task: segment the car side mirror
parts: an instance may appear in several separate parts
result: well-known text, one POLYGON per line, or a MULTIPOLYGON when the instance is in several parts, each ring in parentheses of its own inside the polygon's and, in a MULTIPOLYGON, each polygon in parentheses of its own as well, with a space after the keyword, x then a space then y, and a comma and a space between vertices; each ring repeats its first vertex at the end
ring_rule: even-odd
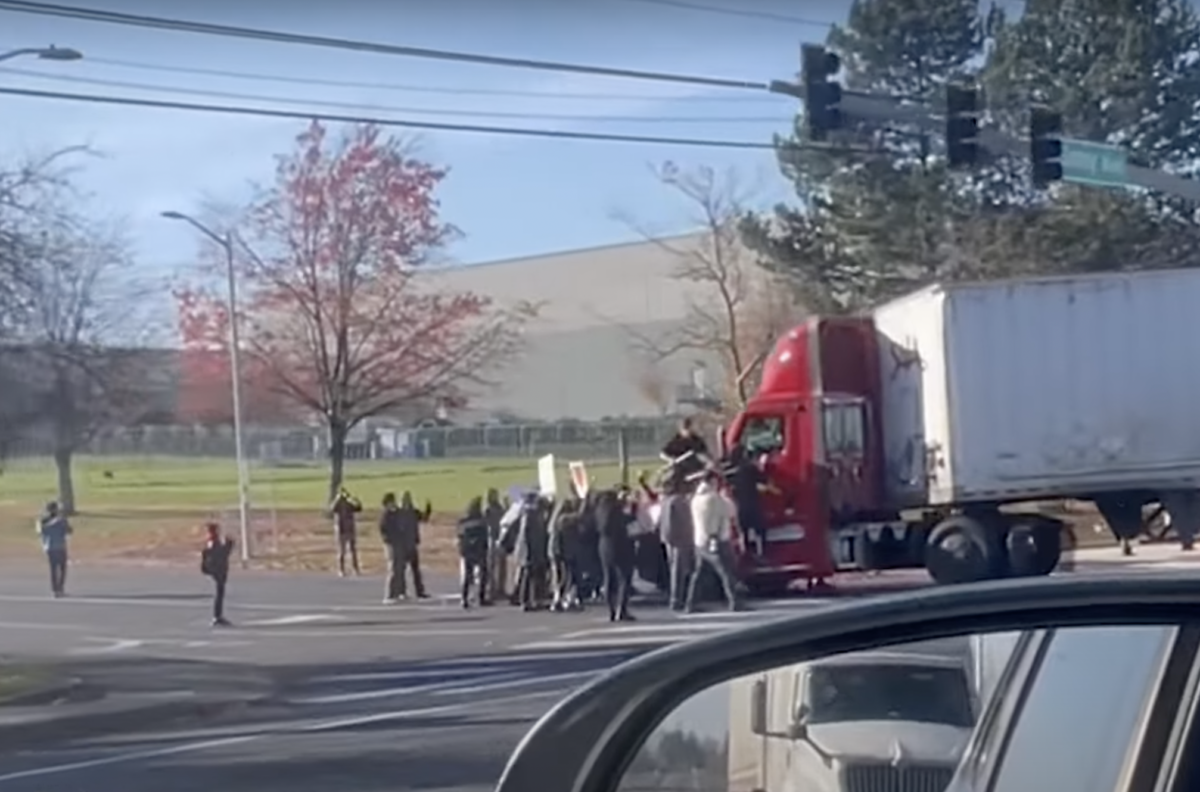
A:
POLYGON ((767 734, 768 727, 767 710, 767 683, 765 679, 759 679, 754 682, 750 691, 750 729, 753 734, 763 736, 767 734))
POLYGON ((793 740, 808 740, 809 734, 807 725, 801 721, 796 721, 789 726, 788 733, 788 737, 793 740))

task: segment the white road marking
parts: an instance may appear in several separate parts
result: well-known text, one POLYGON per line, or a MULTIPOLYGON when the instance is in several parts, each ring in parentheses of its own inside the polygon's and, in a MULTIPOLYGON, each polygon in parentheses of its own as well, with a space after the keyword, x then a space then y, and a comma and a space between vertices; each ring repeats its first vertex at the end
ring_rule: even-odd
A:
POLYGON ((115 639, 97 638, 89 637, 88 640, 104 642, 109 644, 105 646, 75 649, 71 653, 75 655, 95 655, 110 654, 139 648, 145 645, 147 641, 135 639, 115 639))
MULTIPOLYGON (((325 630, 299 630, 277 631, 250 629, 238 629, 235 623, 233 630, 237 635, 244 635, 256 638, 286 639, 303 638, 315 638, 322 639, 346 637, 392 637, 396 638, 483 635, 507 634, 514 631, 501 628, 477 628, 407 629, 405 624, 397 623, 393 629, 365 629, 361 630, 336 628, 325 630)), ((542 632, 542 630, 525 630, 521 632, 542 632)))
POLYGON ((0 629, 43 631, 78 631, 92 628, 84 625, 71 625, 36 623, 14 622, 0 622, 0 629))
MULTIPOLYGON (((440 715, 477 707, 479 702, 470 701, 412 710, 401 710, 313 723, 309 722, 281 722, 265 725, 241 735, 197 741, 163 748, 136 750, 112 756, 29 769, 0 775, 0 784, 23 779, 59 775, 98 767, 129 763, 179 754, 200 752, 233 745, 248 743, 290 733, 318 733, 379 723, 440 715)), ((490 705, 521 702, 536 698, 562 695, 562 689, 553 691, 542 691, 486 701, 490 705)))
POLYGON ((553 640, 523 644, 514 648, 522 650, 551 650, 577 648, 581 646, 600 647, 615 647, 660 646, 677 643, 687 640, 702 637, 699 633, 688 635, 679 635, 672 637, 666 637, 650 635, 628 635, 609 638, 598 637, 594 639, 572 640, 553 640))
POLYGON ((241 623, 248 626, 284 626, 296 624, 303 624, 316 622, 344 620, 345 617, 333 614, 295 614, 267 619, 255 620, 241 623))
MULTIPOLYGON (((425 693, 432 693, 447 690, 462 684, 463 680, 456 681, 397 687, 349 693, 300 698, 290 700, 294 703, 305 705, 336 704, 364 701, 425 693)), ((487 677, 492 681, 516 679, 516 675, 510 674, 500 674, 487 677)))
MULTIPOLYGON (((258 611, 294 613, 310 613, 315 611, 342 612, 379 612, 413 610, 427 610, 439 603, 457 601, 457 595, 443 595, 424 602, 418 601, 404 604, 350 605, 308 604, 296 603, 282 604, 276 603, 230 602, 229 607, 230 613, 258 611)), ((156 599, 101 595, 87 596, 68 596, 60 601, 45 596, 14 594, 0 594, 0 602, 21 602, 137 606, 195 609, 206 607, 212 592, 179 592, 183 594, 194 594, 196 598, 192 600, 182 600, 174 598, 156 599)))
MULTIPOLYGON (((554 675, 513 679, 506 681, 495 681, 487 683, 462 686, 449 686, 444 690, 438 691, 433 695, 442 696, 472 694, 553 683, 591 677, 597 675, 601 671, 594 670, 555 674, 554 675)), ((481 703, 494 703, 484 699, 481 703)))

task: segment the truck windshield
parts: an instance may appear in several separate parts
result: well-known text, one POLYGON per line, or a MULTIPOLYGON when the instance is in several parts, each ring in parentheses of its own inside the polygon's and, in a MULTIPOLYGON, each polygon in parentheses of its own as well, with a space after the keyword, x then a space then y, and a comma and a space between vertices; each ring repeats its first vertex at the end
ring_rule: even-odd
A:
POLYGON ((784 425, 783 418, 779 416, 755 416, 748 417, 742 429, 740 443, 747 453, 753 456, 780 451, 784 446, 784 425))
POLYGON ((966 669, 902 664, 886 664, 840 665, 812 668, 809 674, 806 705, 808 710, 805 722, 812 725, 837 722, 886 720, 934 723, 971 728, 974 722, 966 669))

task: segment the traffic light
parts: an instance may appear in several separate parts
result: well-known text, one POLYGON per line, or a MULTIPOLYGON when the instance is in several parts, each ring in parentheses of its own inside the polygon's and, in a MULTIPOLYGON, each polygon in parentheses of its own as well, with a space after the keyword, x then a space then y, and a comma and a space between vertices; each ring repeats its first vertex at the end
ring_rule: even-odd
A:
POLYGON ((1033 184, 1040 188, 1063 178, 1063 171, 1060 159, 1062 155, 1061 135, 1063 130, 1062 114, 1041 106, 1031 108, 1029 132, 1030 140, 1030 156, 1033 184))
POLYGON ((979 152, 978 137, 979 130, 978 109, 978 90, 974 87, 948 85, 946 89, 946 125, 945 132, 948 164, 952 168, 972 167, 976 164, 979 152))
POLYGON ((802 80, 804 87, 805 109, 810 139, 817 141, 825 140, 829 132, 841 128, 843 121, 839 106, 842 98, 842 85, 831 80, 841 69, 840 57, 818 45, 806 44, 802 46, 802 80))

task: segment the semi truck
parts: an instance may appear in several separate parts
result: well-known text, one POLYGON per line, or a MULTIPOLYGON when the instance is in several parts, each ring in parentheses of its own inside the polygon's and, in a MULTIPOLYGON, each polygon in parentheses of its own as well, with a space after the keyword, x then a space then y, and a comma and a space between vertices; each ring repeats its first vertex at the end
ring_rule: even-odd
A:
POLYGON ((1091 501, 1118 539, 1136 538, 1142 527, 1143 506, 1160 503, 1184 539, 1200 521, 1200 323, 1191 318, 1200 302, 1200 270, 1164 270, 930 286, 856 316, 814 316, 782 336, 766 359, 757 392, 721 434, 723 447, 737 443, 760 459, 773 486, 762 494, 766 542, 761 552, 739 552, 738 574, 753 594, 777 594, 798 580, 820 586, 839 572, 923 568, 940 584, 1051 573, 1063 552, 1064 523, 1029 506, 1048 501, 1091 501))
POLYGON ((1020 633, 968 636, 837 656, 776 669, 730 682, 728 786, 729 792, 943 792, 951 780, 981 712, 1018 645, 1020 633))

